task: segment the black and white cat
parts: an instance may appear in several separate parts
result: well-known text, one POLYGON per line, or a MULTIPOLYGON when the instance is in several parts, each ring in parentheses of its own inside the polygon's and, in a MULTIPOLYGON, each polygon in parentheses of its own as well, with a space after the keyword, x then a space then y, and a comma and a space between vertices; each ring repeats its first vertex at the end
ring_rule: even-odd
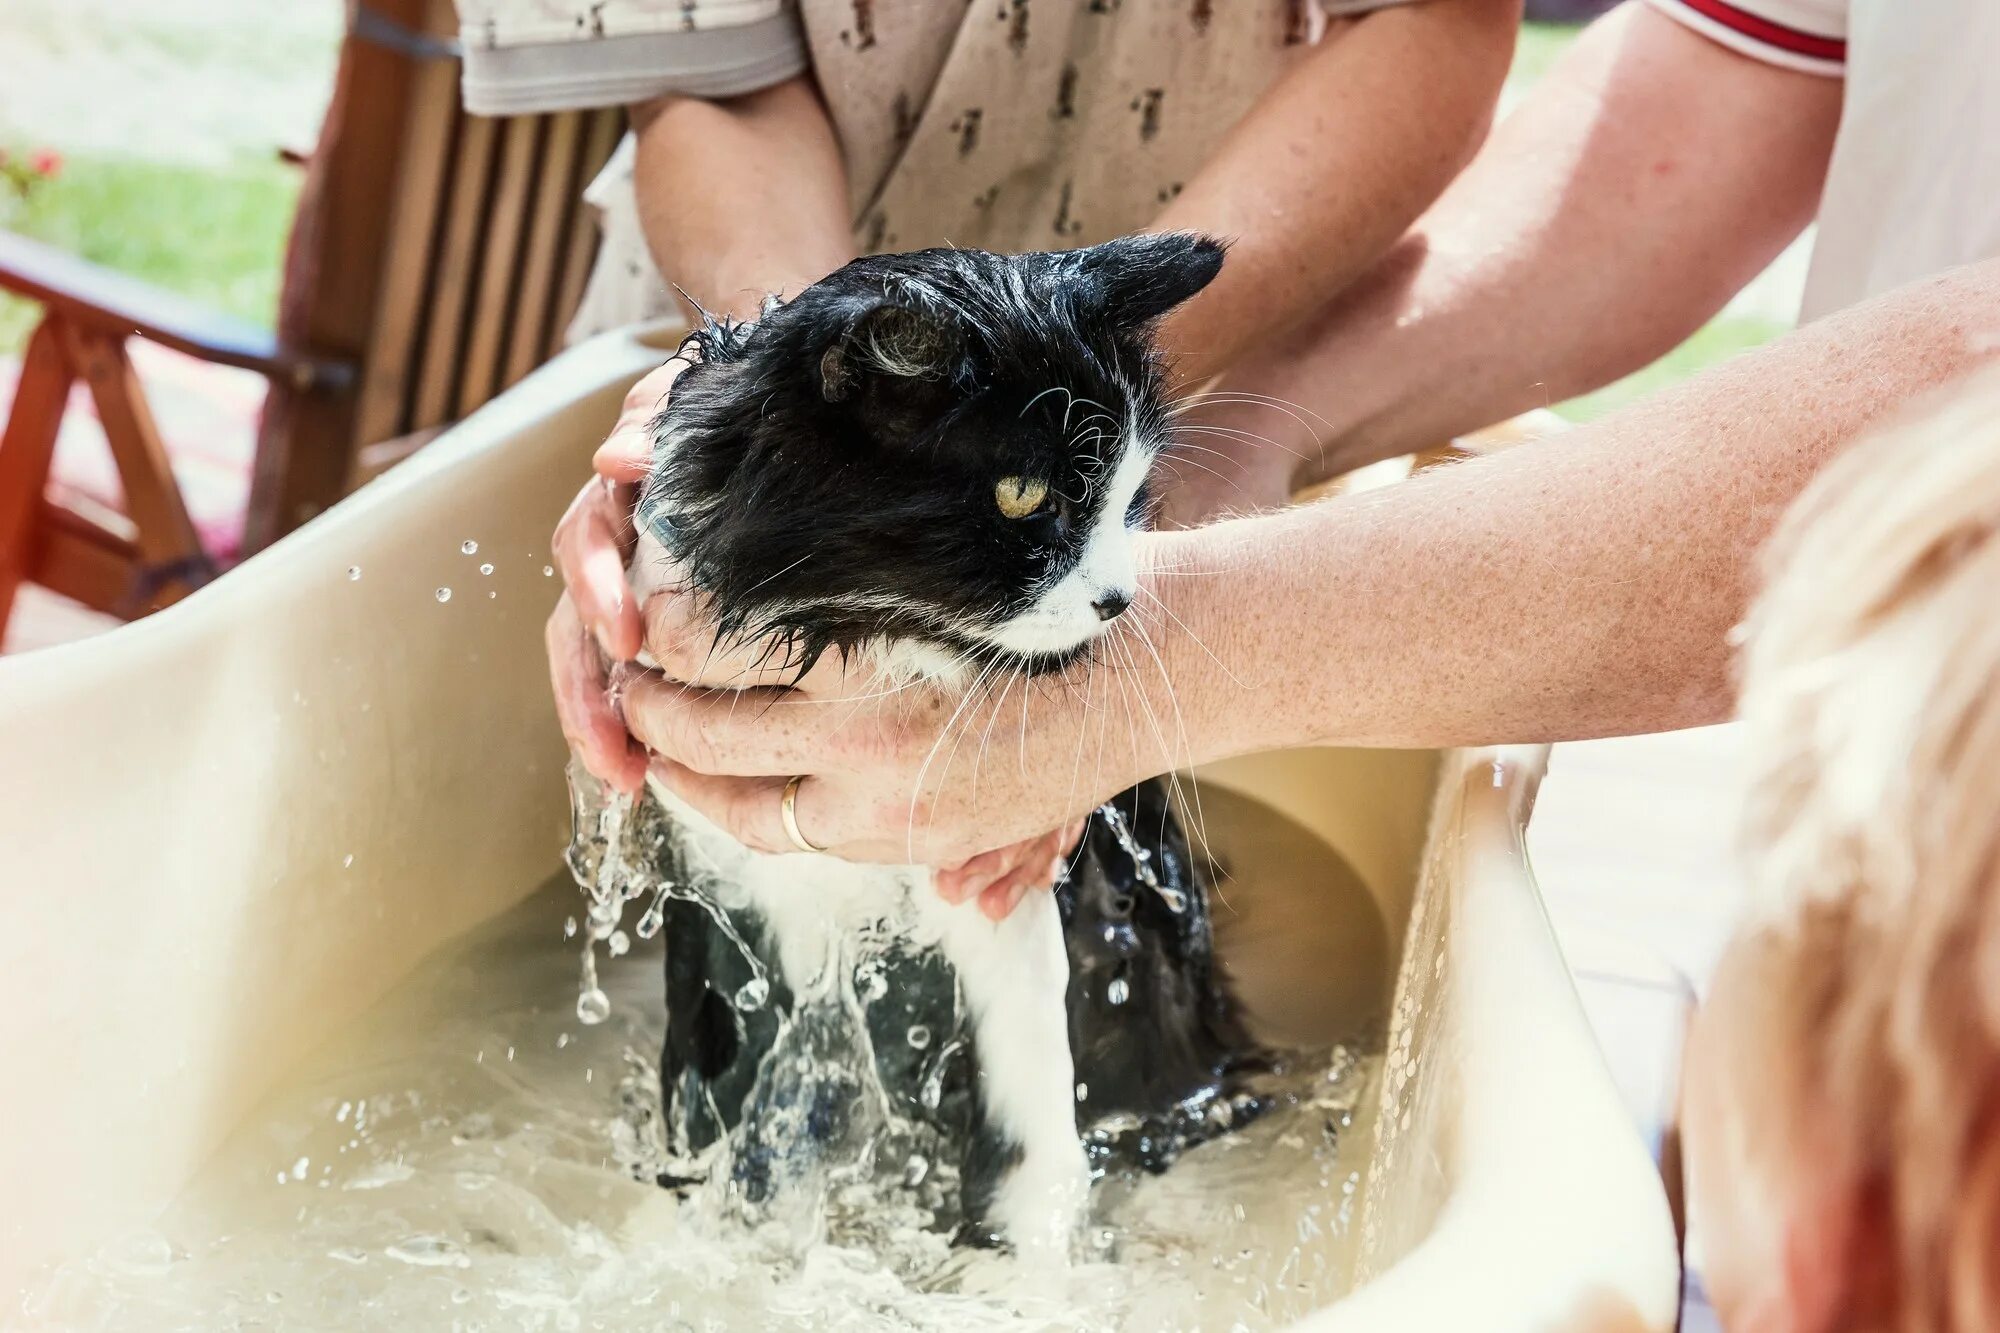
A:
MULTIPOLYGON (((771 641, 802 670, 831 650, 896 678, 964 690, 989 666, 1044 673, 1075 663, 1137 596, 1133 535, 1146 524, 1148 471, 1168 436, 1169 412, 1150 335, 1156 320, 1205 286, 1221 268, 1223 247, 1203 237, 1180 234, 1126 238, 1079 251, 1006 256, 950 248, 859 259, 748 324, 707 323, 689 338, 693 359, 658 420, 632 575, 642 597, 672 570, 704 593, 724 638, 771 641)), ((1245 1046, 1211 964, 1205 907, 1163 793, 1143 788, 1122 800, 1159 849, 1143 866, 1131 861, 1127 832, 1094 824, 1077 861, 1083 878, 1058 895, 1032 894, 1001 923, 936 895, 923 868, 866 866, 815 855, 752 853, 656 784, 654 794, 673 819, 680 867, 712 897, 778 984, 773 1006, 795 1013, 832 990, 840 942, 890 925, 904 937, 895 1012, 971 1060, 955 1077, 966 1145, 964 1221, 1025 1250, 1063 1251, 1089 1181, 1078 1116, 1136 1124, 1218 1081, 1245 1046), (1132 871, 1172 877, 1175 908, 1147 900, 1132 871)), ((764 1112, 752 1085, 776 1035, 775 1023, 722 1001, 749 977, 700 911, 668 920, 669 1035, 662 1065, 669 1112, 710 1139, 764 1112)), ((883 1080, 920 1114, 949 1117, 936 1052, 917 1060, 876 1035, 883 1080)), ((787 1092, 833 1133, 849 1091, 787 1092)))

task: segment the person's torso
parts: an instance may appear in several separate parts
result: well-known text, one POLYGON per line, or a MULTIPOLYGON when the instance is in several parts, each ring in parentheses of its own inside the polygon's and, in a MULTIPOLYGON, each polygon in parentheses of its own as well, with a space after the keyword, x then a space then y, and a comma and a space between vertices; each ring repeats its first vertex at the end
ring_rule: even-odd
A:
POLYGON ((2000 53, 2000 3, 1990 0, 1851 0, 1847 7, 1847 68, 1842 120, 1820 209, 1818 235, 1802 316, 1813 318, 1959 264, 2000 256, 2000 78, 1992 68, 2000 53))
POLYGON ((1005 251, 1060 248, 1092 243, 1143 227, 1173 198, 1255 100, 1319 38, 1341 3, 1309 0, 1161 3, 1145 0, 803 0, 801 11, 818 79, 846 154, 860 248, 871 251, 951 244, 1005 251))

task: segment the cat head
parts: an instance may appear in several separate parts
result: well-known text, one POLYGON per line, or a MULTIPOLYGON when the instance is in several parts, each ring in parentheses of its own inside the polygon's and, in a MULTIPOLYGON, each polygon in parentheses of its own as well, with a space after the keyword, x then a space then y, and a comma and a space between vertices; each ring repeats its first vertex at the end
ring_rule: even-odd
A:
POLYGON ((639 507, 642 523, 706 596, 725 636, 778 636, 795 662, 884 642, 931 649, 922 660, 974 668, 994 661, 1033 672, 1056 669, 1074 660, 1137 595, 1133 534, 1146 524, 1148 470, 1165 437, 1169 412, 1150 334, 1159 317, 1206 286, 1222 265, 1222 246, 1201 236, 1174 234, 1125 238, 1082 250, 1009 256, 946 248, 859 259, 765 313, 753 326, 709 323, 690 338, 700 359, 681 376, 654 427, 654 466, 639 507))

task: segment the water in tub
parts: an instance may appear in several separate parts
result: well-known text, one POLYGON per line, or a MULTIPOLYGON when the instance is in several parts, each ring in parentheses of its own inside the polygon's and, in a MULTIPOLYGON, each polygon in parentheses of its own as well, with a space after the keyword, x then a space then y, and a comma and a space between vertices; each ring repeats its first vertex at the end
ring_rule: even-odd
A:
MULTIPOLYGON (((1069 1266, 1034 1269, 1003 1252, 956 1247, 922 1226, 921 1189, 884 1197, 868 1180, 828 1181, 813 1218, 750 1224, 699 1188, 683 1198, 652 1183, 668 1159, 660 1128, 657 1059, 664 1025, 657 932, 646 928, 642 894, 622 922, 578 895, 566 871, 510 913, 442 952, 302 1066, 233 1136, 155 1225, 54 1271, 8 1323, 23 1328, 166 1330, 774 1330, 1260 1329, 1281 1326, 1348 1289, 1377 1064, 1364 1041, 1291 1060, 1276 1109, 1242 1130, 1192 1149, 1167 1174, 1102 1178, 1069 1266), (595 943, 580 993, 576 947, 595 943)), ((1210 838, 1229 849, 1230 899, 1256 895, 1260 883, 1307 885, 1310 915, 1355 923, 1347 937, 1383 937, 1371 900, 1329 849, 1261 808, 1216 792, 1204 804, 1210 838)), ((1386 949, 1362 950, 1379 970, 1360 987, 1381 991, 1386 949)), ((905 1184, 926 1166, 916 1157, 900 1163, 905 1184)))

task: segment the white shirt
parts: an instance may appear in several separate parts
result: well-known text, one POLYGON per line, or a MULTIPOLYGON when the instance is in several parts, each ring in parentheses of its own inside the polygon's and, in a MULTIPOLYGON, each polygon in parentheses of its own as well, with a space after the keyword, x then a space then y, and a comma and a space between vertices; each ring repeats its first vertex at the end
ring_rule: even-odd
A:
POLYGON ((1818 214, 1818 234, 1800 318, 1808 320, 1954 266, 2000 256, 2000 0, 1649 0, 1657 10, 1739 52, 1781 66, 1845 80, 1842 117, 1818 214))

